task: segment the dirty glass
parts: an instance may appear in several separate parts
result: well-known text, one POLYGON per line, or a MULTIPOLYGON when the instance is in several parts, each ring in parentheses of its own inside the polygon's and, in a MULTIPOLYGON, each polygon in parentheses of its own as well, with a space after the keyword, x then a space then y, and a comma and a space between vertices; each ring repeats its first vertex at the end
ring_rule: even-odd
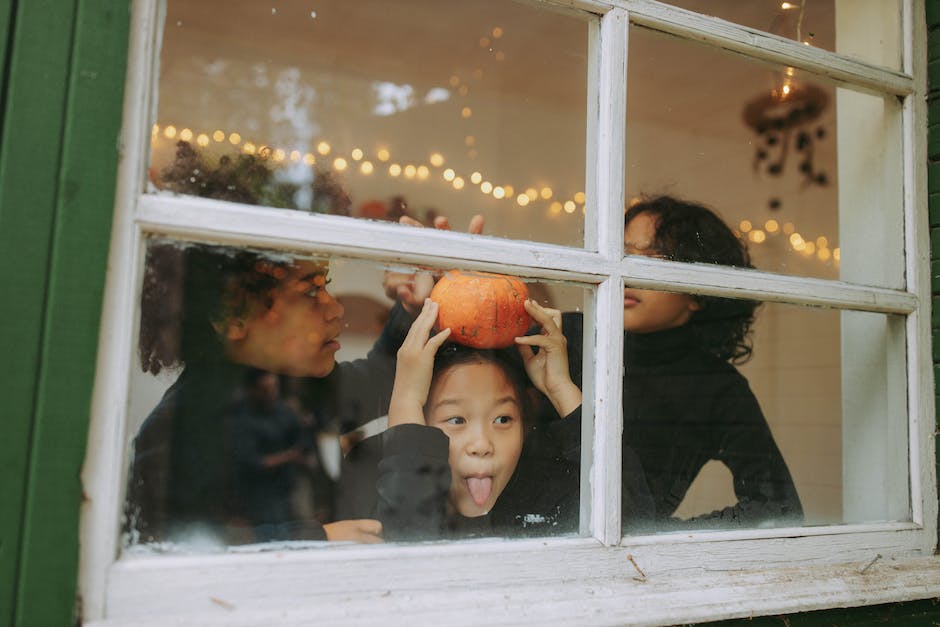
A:
MULTIPOLYGON (((790 68, 764 65, 708 47, 666 37, 641 27, 630 27, 625 184, 628 207, 664 195, 707 207, 748 241, 751 265, 761 270, 799 276, 842 280, 881 287, 904 288, 900 106, 896 100, 838 88, 790 68)), ((738 265, 715 250, 694 252, 673 248, 673 260, 738 265)), ((673 224, 671 237, 689 241, 692 231, 682 235, 674 229, 697 228, 673 224)))
POLYGON ((584 230, 589 22, 581 14, 548 10, 525 2, 479 1, 280 0, 268 3, 251 0, 168 0, 162 33, 157 104, 152 130, 149 182, 150 190, 227 199, 234 202, 369 219, 397 221, 404 214, 426 224, 443 214, 461 231, 475 213, 484 214, 488 235, 580 246, 584 230))
POLYGON ((818 48, 838 53, 870 63, 896 69, 901 68, 901 4, 899 0, 749 0, 745 3, 738 0, 668 0, 668 4, 726 20, 818 48))
POLYGON ((546 377, 546 355, 567 363, 562 333, 571 335, 571 360, 580 364, 584 335, 581 314, 590 293, 580 286, 468 271, 389 266, 372 262, 149 238, 141 286, 137 362, 130 379, 123 547, 135 551, 218 551, 234 545, 292 541, 380 542, 578 534, 580 522, 581 391, 571 378, 546 377), (451 328, 448 342, 430 348, 429 330, 451 328), (416 317, 427 293, 440 310, 416 317))
POLYGON ((625 521, 626 533, 858 523, 910 520, 907 446, 903 317, 638 289, 627 285, 624 294, 625 360, 624 383, 624 491, 644 479, 654 504, 655 520, 636 524, 625 521))

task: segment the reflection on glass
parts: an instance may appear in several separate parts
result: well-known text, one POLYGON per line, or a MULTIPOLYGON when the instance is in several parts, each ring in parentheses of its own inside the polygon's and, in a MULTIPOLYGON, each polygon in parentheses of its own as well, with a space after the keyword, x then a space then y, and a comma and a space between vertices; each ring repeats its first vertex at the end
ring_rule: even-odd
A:
POLYGON ((231 201, 382 220, 397 220, 403 213, 427 223, 440 213, 461 229, 475 213, 485 214, 488 234, 579 246, 583 241, 588 23, 577 16, 499 0, 448 3, 447 7, 425 0, 392 3, 288 0, 273 7, 251 2, 171 0, 168 4, 162 49, 157 118, 153 127, 150 181, 156 188, 219 198, 210 191, 242 182, 250 192, 231 201))
MULTIPOLYGON (((837 88, 785 67, 772 69, 715 50, 667 38, 634 26, 630 36, 627 123, 626 190, 629 205, 649 195, 666 194, 713 208, 749 245, 753 265, 762 270, 804 276, 845 280, 887 287, 903 287, 901 196, 900 119, 898 106, 890 100, 837 88)), ((683 259, 688 261, 721 262, 707 259, 683 259)))
POLYGON ((744 3, 733 0, 668 0, 668 4, 726 20, 800 42, 805 45, 836 52, 868 62, 898 69, 901 61, 900 32, 901 5, 897 0, 750 0, 744 3))
POLYGON ((811 525, 908 520, 903 317, 857 312, 848 312, 631 288, 624 290, 624 491, 644 480, 655 505, 654 524, 625 522, 626 532, 811 525), (871 495, 871 485, 888 486, 884 494, 871 495))
POLYGON ((584 307, 585 290, 565 285, 525 282, 500 275, 455 271, 444 274, 356 261, 154 239, 148 242, 141 298, 139 346, 141 369, 131 377, 129 466, 124 547, 148 545, 166 550, 222 549, 226 545, 289 540, 323 540, 369 542, 491 536, 508 537, 578 533, 580 505, 580 390, 571 379, 550 374, 564 371, 565 350, 547 350, 564 341, 547 307, 576 311, 584 307), (436 302, 418 315, 427 294, 436 302), (431 332, 437 325, 451 329, 449 336, 431 332), (505 301, 513 305, 514 317, 505 318, 505 301))

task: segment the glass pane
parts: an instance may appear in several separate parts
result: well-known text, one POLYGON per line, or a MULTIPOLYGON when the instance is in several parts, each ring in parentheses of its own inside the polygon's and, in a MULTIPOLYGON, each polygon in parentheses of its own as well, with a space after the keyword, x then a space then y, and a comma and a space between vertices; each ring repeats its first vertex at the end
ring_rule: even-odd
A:
POLYGON ((384 266, 371 262, 150 239, 146 251, 138 342, 141 367, 132 372, 128 422, 128 467, 124 549, 170 551, 222 550, 228 545, 297 540, 382 541, 578 534, 580 510, 581 392, 566 373, 563 337, 547 307, 579 312, 590 294, 583 287, 460 270, 444 273, 384 266), (418 317, 410 313, 428 292, 440 308, 418 317), (452 329, 448 341, 437 347, 427 339, 432 326, 452 329), (522 341, 545 349, 517 348, 515 338, 535 333, 522 341), (541 324, 550 334, 537 334, 541 324))
POLYGON ((440 2, 415 0, 391 3, 368 0, 285 0, 267 4, 244 0, 169 0, 162 43, 158 107, 153 129, 150 180, 155 188, 304 211, 397 221, 403 213, 425 223, 442 214, 461 230, 475 213, 484 214, 489 235, 579 246, 583 243, 588 43, 589 21, 573 13, 542 10, 529 4, 493 0, 440 2))
POLYGON ((811 46, 857 58, 864 61, 897 69, 901 68, 901 5, 899 0, 794 0, 790 2, 778 0, 750 0, 743 2, 736 0, 667 0, 670 4, 798 41, 811 46))
POLYGON ((627 492, 644 483, 655 504, 655 524, 624 524, 627 532, 833 524, 910 520, 908 476, 903 317, 664 292, 626 287, 624 293, 625 361, 624 384, 624 481, 627 492))
MULTIPOLYGON (((626 190, 630 205, 665 194, 688 202, 674 209, 655 203, 652 212, 675 222, 661 238, 689 241, 703 210, 685 205, 706 205, 748 242, 752 265, 761 270, 895 288, 904 286, 903 257, 901 118, 897 100, 863 94, 821 83, 789 68, 768 68, 740 57, 632 27, 630 37, 627 124, 626 190)), ((665 256, 682 261, 747 265, 705 245, 695 250, 661 241, 665 256)), ((721 227, 707 216, 703 218, 718 231, 721 227)))

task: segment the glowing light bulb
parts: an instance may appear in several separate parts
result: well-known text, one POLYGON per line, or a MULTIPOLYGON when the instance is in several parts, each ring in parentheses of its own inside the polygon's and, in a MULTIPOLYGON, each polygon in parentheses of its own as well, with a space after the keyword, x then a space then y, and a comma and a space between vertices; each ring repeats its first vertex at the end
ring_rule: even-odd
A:
POLYGON ((557 201, 553 201, 549 207, 549 212, 553 215, 558 215, 564 209, 561 203, 557 201))
POLYGON ((516 198, 517 204, 524 207, 529 204, 530 200, 529 196, 525 194, 519 194, 516 198))
POLYGON ((553 195, 553 190, 549 187, 543 187, 540 192, 541 198, 545 200, 551 199, 553 195))
POLYGON ((152 128, 152 136, 156 136, 159 132, 160 128, 158 124, 154 124, 152 128))
POLYGON ((432 153, 429 158, 429 161, 433 167, 440 167, 444 162, 443 156, 439 153, 432 153))
POLYGON ((398 177, 402 173, 402 169, 400 165, 396 163, 392 163, 389 167, 388 171, 390 176, 394 177, 398 177))
POLYGON ((512 197, 514 194, 514 187, 511 185, 504 185, 503 188, 507 197, 512 197))
POLYGON ((770 233, 774 233, 778 231, 780 227, 778 222, 774 219, 766 220, 765 227, 766 231, 770 233))
POLYGON ((794 233, 795 231, 795 226, 792 222, 788 222, 783 225, 782 229, 784 233, 785 234, 790 235, 794 233))
POLYGON ((290 154, 290 159, 292 162, 296 162, 300 160, 301 156, 301 153, 297 150, 293 150, 290 154))
POLYGON ((474 184, 479 184, 482 180, 482 175, 480 172, 474 171, 470 176, 470 181, 474 184))
POLYGON ((766 238, 766 235, 764 231, 758 229, 754 229, 749 234, 749 239, 753 242, 759 244, 764 242, 766 238))
POLYGON ((530 202, 538 199, 538 193, 536 189, 530 187, 525 190, 524 194, 530 202))
POLYGON ((282 162, 286 159, 287 156, 285 151, 282 149, 275 149, 273 155, 275 161, 282 162))
POLYGON ((380 148, 376 153, 377 157, 380 161, 385 162, 389 160, 390 154, 388 150, 384 148, 380 148))
POLYGON ((171 139, 175 137, 177 133, 176 127, 172 125, 167 125, 164 130, 164 136, 169 139, 171 139))
POLYGON ((236 145, 240 144, 242 139, 239 133, 234 132, 229 135, 228 140, 231 144, 236 145))
POLYGON ((841 252, 840 248, 836 247, 838 248, 833 249, 832 253, 834 261, 840 261, 841 256, 841 252))
POLYGON ((343 171, 348 167, 348 163, 343 157, 339 157, 333 160, 333 165, 334 169, 338 171, 343 171))
POLYGON ((213 132, 212 137, 214 141, 218 142, 222 142, 225 138, 226 137, 225 133, 221 130, 217 130, 213 132))
POLYGON ((486 194, 487 194, 491 193, 493 189, 493 185, 488 181, 483 181, 480 186, 481 191, 486 194))
POLYGON ((210 139, 208 135, 204 134, 199 134, 196 139, 197 145, 204 147, 209 145, 210 139))
POLYGON ((417 172, 417 167, 411 164, 407 164, 403 171, 406 178, 414 178, 417 172))
POLYGON ((186 141, 190 141, 193 136, 193 131, 188 128, 184 128, 179 135, 181 140, 186 141))
POLYGON ((493 189, 493 196, 498 199, 506 198, 506 193, 504 187, 498 186, 493 189))
POLYGON ((822 261, 828 261, 831 256, 831 251, 827 248, 819 248, 817 251, 817 257, 822 261))
POLYGON ((791 244, 795 248, 801 247, 805 244, 803 237, 798 233, 795 232, 790 235, 789 240, 791 244))
POLYGON ((254 154, 256 151, 256 147, 253 143, 249 142, 246 142, 243 146, 243 152, 247 154, 254 154))
POLYGON ((314 154, 308 152, 304 154, 303 159, 304 163, 309 166, 315 165, 316 161, 314 154))
POLYGON ((454 189, 459 190, 463 189, 465 185, 465 180, 461 177, 457 177, 453 180, 452 184, 454 188, 454 189))
POLYGON ((450 168, 443 171, 442 176, 446 181, 453 181, 457 175, 454 170, 450 168))
POLYGON ((317 144, 316 149, 319 154, 326 156, 331 152, 331 147, 329 143, 325 141, 322 141, 317 144))
POLYGON ((426 165, 422 165, 417 168, 417 175, 419 179, 424 180, 428 178, 429 174, 429 169, 426 165))
POLYGON ((491 34, 494 39, 498 39, 502 37, 504 32, 503 28, 498 26, 497 26, 492 29, 491 34))
POLYGON ((370 161, 366 160, 360 164, 360 172, 363 174, 368 175, 372 174, 374 170, 374 166, 370 161))
POLYGON ((828 246, 828 239, 824 236, 819 236, 816 240, 816 246, 821 249, 827 248, 828 246))
POLYGON ((584 192, 580 192, 575 193, 573 197, 574 201, 579 204, 583 204, 586 200, 586 196, 584 192))
POLYGON ((563 208, 565 212, 569 214, 573 213, 576 209, 576 205, 574 201, 569 200, 564 203, 563 208))
POLYGON ((789 95, 791 90, 791 88, 789 84, 784 84, 782 88, 782 91, 784 95, 789 95))
POLYGON ((806 242, 801 250, 801 252, 807 255, 811 255, 815 252, 816 248, 814 242, 806 242))
POLYGON ((740 221, 739 228, 742 233, 748 233, 752 228, 752 223, 747 219, 740 221))
POLYGON ((358 161, 362 159, 364 155, 362 150, 358 148, 354 148, 351 152, 351 156, 353 160, 358 161))
POLYGON ((472 109, 469 107, 463 107, 461 111, 461 116, 466 119, 466 118, 470 118, 472 115, 472 109))

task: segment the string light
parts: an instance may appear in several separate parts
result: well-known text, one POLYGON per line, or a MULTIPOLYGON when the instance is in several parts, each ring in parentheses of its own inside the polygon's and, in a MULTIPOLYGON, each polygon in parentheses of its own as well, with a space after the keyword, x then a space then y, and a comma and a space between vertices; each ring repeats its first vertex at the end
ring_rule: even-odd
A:
POLYGON ((390 154, 388 150, 384 148, 380 148, 376 154, 377 158, 384 163, 390 159, 390 154))
POLYGON ((493 196, 498 199, 502 199, 506 197, 506 192, 504 187, 498 186, 493 188, 493 196))
POLYGON ((354 148, 351 152, 351 156, 353 160, 358 161, 362 159, 364 155, 362 150, 358 148, 354 148))
POLYGON ((479 171, 474 171, 470 176, 470 180, 473 184, 477 185, 481 183, 482 179, 482 175, 479 171))
POLYGON ((434 153, 430 155, 429 160, 432 166, 436 167, 440 167, 444 162, 443 156, 439 153, 434 153))

